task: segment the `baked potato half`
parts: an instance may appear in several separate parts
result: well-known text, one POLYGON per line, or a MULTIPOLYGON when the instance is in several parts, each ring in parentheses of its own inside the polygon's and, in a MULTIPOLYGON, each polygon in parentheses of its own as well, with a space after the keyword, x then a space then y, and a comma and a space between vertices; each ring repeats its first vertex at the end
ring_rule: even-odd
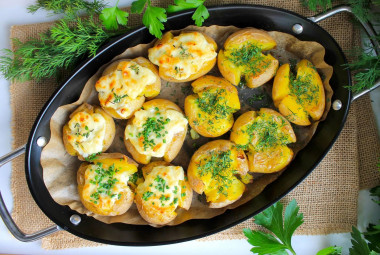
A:
POLYGON ((157 68, 147 59, 143 57, 138 57, 134 59, 123 59, 114 62, 105 69, 101 78, 95 83, 95 89, 99 92, 98 97, 102 108, 113 117, 117 119, 128 119, 141 107, 145 100, 145 98, 153 98, 159 94, 161 87, 161 80, 158 74, 157 68))
POLYGON ((199 194, 205 194, 208 203, 210 208, 219 208, 224 207, 238 200, 242 195, 245 190, 245 180, 249 180, 248 173, 248 161, 243 150, 238 149, 233 143, 227 140, 214 140, 200 147, 193 155, 187 171, 189 182, 193 190, 199 194))
POLYGON ((285 64, 280 67, 275 77, 273 85, 272 94, 273 100, 275 105, 284 116, 291 122, 298 125, 306 126, 311 124, 310 118, 314 121, 318 120, 322 117, 325 107, 325 93, 322 81, 315 67, 310 61, 303 59, 296 66, 296 75, 291 72, 290 64, 285 64))
POLYGON ((282 115, 272 109, 262 108, 259 112, 249 111, 243 114, 236 120, 231 132, 230 140, 236 144, 240 148, 247 151, 249 167, 249 172, 262 173, 271 173, 279 171, 283 169, 289 164, 293 157, 293 151, 286 145, 288 144, 296 142, 296 137, 291 125, 282 115))
POLYGON ((164 161, 154 161, 142 168, 145 181, 137 186, 135 200, 139 213, 148 223, 159 225, 164 225, 174 220, 177 215, 177 209, 182 208, 186 210, 190 208, 192 200, 192 190, 185 176, 184 170, 179 166, 174 166, 164 161))
POLYGON ((207 75, 197 79, 192 84, 194 94, 190 95, 185 98, 185 113, 188 119, 190 126, 197 132, 203 136, 208 137, 217 137, 223 135, 229 130, 230 130, 234 122, 233 113, 240 109, 240 103, 237 89, 228 81, 222 78, 207 75))
POLYGON ((115 135, 115 124, 112 117, 99 107, 92 106, 86 103, 84 103, 75 110, 69 117, 69 121, 63 126, 63 141, 66 151, 73 156, 78 156, 79 160, 84 160, 107 150, 112 143, 115 135))
POLYGON ((78 190, 81 202, 88 210, 98 215, 113 216, 120 215, 126 212, 132 204, 134 199, 134 194, 129 185, 137 171, 137 163, 123 154, 117 153, 113 153, 109 154, 106 153, 98 155, 92 162, 85 162, 80 165, 77 175, 78 190))
POLYGON ((148 50, 148 56, 150 61, 159 67, 159 74, 162 79, 172 82, 183 82, 195 80, 209 72, 214 66, 216 62, 217 51, 217 43, 210 37, 203 33, 195 31, 183 31, 178 35, 176 36, 170 31, 164 34, 162 38, 155 43, 153 47, 148 50))
POLYGON ((140 163, 144 164, 148 164, 152 157, 162 158, 167 162, 171 162, 178 154, 182 146, 186 136, 188 122, 181 110, 176 104, 168 100, 162 99, 154 99, 144 103, 142 108, 134 114, 134 116, 129 120, 125 130, 125 146, 135 160, 140 163))
POLYGON ((273 49, 276 45, 276 41, 265 31, 254 28, 244 28, 230 35, 224 43, 224 49, 219 50, 218 59, 218 67, 223 77, 234 85, 245 84, 251 88, 255 88, 264 84, 274 77, 279 63, 273 56, 269 54, 265 55, 263 52, 273 49))

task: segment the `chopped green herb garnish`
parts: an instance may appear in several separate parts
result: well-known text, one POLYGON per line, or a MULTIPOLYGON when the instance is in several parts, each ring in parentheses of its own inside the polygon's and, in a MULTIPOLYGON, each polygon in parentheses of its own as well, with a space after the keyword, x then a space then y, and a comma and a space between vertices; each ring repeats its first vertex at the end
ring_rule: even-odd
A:
POLYGON ((138 76, 139 72, 139 67, 135 64, 132 65, 128 67, 133 70, 138 76))
POLYGON ((113 163, 108 169, 104 169, 102 163, 98 162, 96 165, 95 172, 96 174, 93 181, 92 179, 91 182, 92 184, 97 186, 96 192, 92 193, 89 197, 94 198, 95 201, 99 201, 100 195, 105 195, 110 197, 114 197, 117 195, 119 199, 121 198, 121 194, 116 194, 112 192, 114 186, 118 181, 118 179, 114 178, 115 173, 119 170, 115 169, 115 165, 113 163))
POLYGON ((156 138, 159 138, 164 137, 165 133, 165 125, 169 123, 171 119, 167 118, 164 120, 162 116, 160 117, 149 117, 143 125, 143 131, 138 134, 138 137, 143 137, 143 141, 144 149, 145 151, 149 147, 153 148, 156 144, 154 140, 155 139, 150 138, 152 133, 154 134, 156 138))
MULTIPOLYGON (((214 92, 209 89, 203 92, 196 101, 200 109, 207 114, 215 116, 215 119, 223 119, 227 117, 232 113, 236 111, 236 109, 234 109, 228 106, 228 102, 226 97, 223 95, 227 94, 225 89, 219 89, 215 92, 214 92)), ((208 123, 211 124, 212 126, 212 123, 208 123)))
POLYGON ((89 155, 89 156, 84 159, 87 161, 94 161, 92 160, 97 159, 97 156, 102 152, 97 152, 99 153, 94 153, 89 155))
POLYGON ((145 191, 147 192, 143 193, 142 199, 146 201, 155 193, 149 191, 145 191))
POLYGON ((122 99, 128 96, 127 94, 121 96, 117 95, 114 91, 113 94, 115 98, 113 101, 113 103, 120 103, 122 99))
POLYGON ((267 68, 271 61, 266 61, 265 57, 262 53, 261 48, 257 45, 253 43, 247 43, 238 48, 234 48, 230 50, 226 50, 225 55, 226 53, 226 58, 236 66, 239 67, 244 67, 243 74, 255 74, 260 73, 266 68, 267 68))
POLYGON ((168 186, 166 185, 166 181, 158 175, 157 175, 155 179, 154 180, 156 184, 155 187, 157 190, 164 193, 165 191, 166 186, 168 189, 168 186))
POLYGON ((231 166, 232 168, 231 162, 233 161, 231 158, 231 151, 222 151, 220 152, 211 152, 209 157, 203 159, 198 166, 198 173, 200 177, 210 174, 212 179, 216 181, 217 185, 218 192, 226 196, 228 195, 227 190, 232 184, 232 171, 231 166), (203 160, 203 165, 202 163, 203 160))

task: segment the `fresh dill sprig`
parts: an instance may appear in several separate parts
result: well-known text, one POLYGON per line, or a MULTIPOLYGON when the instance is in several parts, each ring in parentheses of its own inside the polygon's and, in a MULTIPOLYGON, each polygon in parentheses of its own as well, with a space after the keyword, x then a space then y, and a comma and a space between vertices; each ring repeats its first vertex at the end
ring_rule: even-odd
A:
POLYGON ((88 2, 83 0, 37 0, 36 4, 31 5, 27 8, 30 13, 34 13, 41 9, 43 9, 54 14, 64 14, 70 17, 72 17, 82 11, 83 11, 90 15, 99 14, 106 5, 102 1, 96 0, 92 2, 88 2))
MULTIPOLYGON (((372 19, 376 19, 377 15, 372 12, 372 5, 380 5, 380 0, 347 0, 343 2, 345 3, 343 4, 348 4, 351 6, 353 14, 361 20, 365 22, 372 19)), ((332 5, 334 0, 300 0, 303 5, 307 7, 312 11, 316 11, 320 10, 325 11, 332 8, 332 5)))
POLYGON ((300 0, 302 4, 310 9, 310 10, 315 11, 317 11, 319 7, 320 8, 324 11, 331 8, 332 6, 332 0, 300 0))
MULTIPOLYGON (((347 88, 354 92, 359 92, 369 88, 373 86, 380 78, 380 56, 376 56, 373 46, 369 46, 364 49, 356 49, 351 52, 351 55, 356 59, 344 66, 349 67, 353 74, 353 85, 348 87, 347 88)), ((372 39, 380 42, 380 34, 372 39)))
POLYGON ((40 34, 38 39, 33 39, 23 43, 16 39, 13 40, 15 47, 15 51, 3 50, 3 54, 0 58, 0 73, 8 80, 21 82, 33 79, 37 80, 59 76, 63 69, 72 69, 78 61, 87 55, 94 56, 101 45, 116 33, 103 30, 102 26, 90 16, 89 18, 83 18, 77 17, 75 20, 75 26, 70 27, 68 22, 64 19, 57 22, 46 34, 40 34))
POLYGON ((94 18, 95 14, 99 13, 104 4, 102 1, 96 0, 91 3, 81 0, 71 0, 67 1, 59 0, 39 0, 36 4, 30 7, 29 11, 36 11, 41 8, 54 13, 63 13, 65 16, 57 22, 45 33, 39 34, 38 38, 22 42, 16 39, 12 39, 16 50, 13 51, 5 49, 0 52, 0 74, 7 80, 23 82, 33 79, 38 81, 47 78, 60 76, 63 70, 71 70, 79 61, 87 56, 94 56, 101 45, 105 43, 110 37, 124 33, 125 29, 112 32, 108 30, 103 26, 102 22, 94 18), (76 14, 82 10, 88 17, 80 17, 76 14))

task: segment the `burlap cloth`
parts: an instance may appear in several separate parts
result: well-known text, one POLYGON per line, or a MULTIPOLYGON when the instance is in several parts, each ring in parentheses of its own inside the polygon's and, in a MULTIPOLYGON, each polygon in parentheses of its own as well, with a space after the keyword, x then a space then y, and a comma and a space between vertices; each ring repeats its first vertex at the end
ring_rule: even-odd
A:
MULTIPOLYGON (((346 124, 336 143, 324 159, 308 178, 282 200, 286 203, 292 199, 296 199, 304 216, 305 223, 297 230, 296 234, 323 234, 343 232, 349 232, 357 220, 357 203, 359 189, 366 189, 380 184, 380 175, 375 168, 380 152, 380 143, 373 115, 368 96, 364 96, 352 104, 346 124)), ((10 87, 12 122, 13 148, 23 145, 27 140, 30 131, 36 117, 43 105, 57 87, 57 83, 53 79, 40 82, 13 83, 10 87)), ((20 158, 12 162, 12 170, 11 187, 14 199, 14 205, 12 215, 15 221, 22 230, 28 233, 50 226, 52 222, 41 212, 31 196, 25 179, 24 160, 20 158)), ((360 43, 357 31, 350 21, 350 16, 346 14, 339 14, 319 24, 330 33, 345 51, 360 43)), ((100 245, 79 238, 62 231, 42 239, 42 247, 46 249, 59 249, 100 245)), ((279 7, 293 11, 305 16, 311 16, 315 14, 300 5, 298 0, 289 1, 287 0, 225 1, 209 0, 205 3, 209 5, 240 3, 249 4, 259 4, 279 7)), ((52 23, 30 24, 11 27, 11 38, 18 38, 22 41, 35 36, 40 32, 45 31, 52 23)), ((227 230, 200 240, 239 239, 243 238, 242 229, 247 227, 255 228, 252 220, 248 220, 227 230)), ((133 27, 141 24, 141 15, 130 15, 129 25, 133 27)), ((153 2, 164 7, 173 1, 164 0, 153 2)))

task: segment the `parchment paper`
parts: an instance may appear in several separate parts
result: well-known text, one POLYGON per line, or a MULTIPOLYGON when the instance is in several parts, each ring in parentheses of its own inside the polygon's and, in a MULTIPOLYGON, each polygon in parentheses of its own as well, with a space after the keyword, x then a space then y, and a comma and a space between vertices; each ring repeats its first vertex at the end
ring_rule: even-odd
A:
MULTIPOLYGON (((53 199, 61 205, 68 205, 71 209, 83 214, 86 214, 106 223, 122 222, 128 224, 149 224, 140 217, 135 204, 124 214, 119 216, 99 216, 89 211, 81 204, 77 190, 76 173, 81 163, 77 158, 69 155, 64 148, 62 138, 62 129, 72 111, 85 102, 96 105, 99 103, 94 85, 101 76, 103 69, 111 63, 107 63, 99 68, 98 72, 88 80, 78 101, 68 105, 61 106, 53 115, 50 123, 51 133, 51 138, 41 155, 41 164, 43 168, 43 176, 45 184, 53 199)), ((315 65, 323 80, 326 96, 326 106, 321 121, 325 118, 331 105, 332 90, 329 83, 333 70, 331 66, 327 65, 324 61, 325 50, 321 45, 315 42, 303 42, 288 34, 273 31, 269 34, 277 41, 277 48, 269 52, 282 63, 287 62, 292 59, 296 60, 307 59, 315 65)), ((257 196, 267 185, 275 180, 282 172, 272 174, 262 175, 256 175, 253 183, 249 184, 246 191, 240 200, 224 208, 216 209, 210 209, 201 196, 194 194, 191 208, 187 211, 179 208, 177 218, 168 225, 176 225, 191 219, 208 219, 224 213, 228 209, 233 209, 257 196)), ((239 95, 242 105, 242 109, 234 115, 235 119, 242 113, 249 110, 258 110, 262 107, 275 108, 271 99, 272 81, 257 89, 239 88, 239 95), (250 100, 250 98, 256 98, 260 96, 260 100, 250 100)), ((165 98, 177 103, 183 110, 184 98, 192 93, 190 83, 170 83, 162 80, 161 94, 156 98, 165 98)), ((184 144, 179 154, 171 164, 180 165, 186 170, 190 159, 194 151, 199 147, 211 139, 203 137, 193 141, 188 134, 184 144)), ((223 27, 219 26, 201 27, 189 26, 183 30, 194 30, 206 33, 216 41, 220 50, 227 37, 239 29, 233 26, 223 27)), ((317 127, 318 121, 307 127, 293 126, 297 137, 297 142, 291 146, 295 154, 309 142, 317 127)), ((119 152, 130 156, 124 147, 123 138, 126 120, 115 120, 116 126, 116 134, 115 139, 108 152, 119 152)), ((120 55, 114 58, 111 62, 116 60, 141 56, 147 57, 147 49, 151 47, 154 42, 130 48, 120 55)), ((216 66, 209 74, 221 76, 216 66)), ((216 139, 228 139, 229 133, 216 139)))

